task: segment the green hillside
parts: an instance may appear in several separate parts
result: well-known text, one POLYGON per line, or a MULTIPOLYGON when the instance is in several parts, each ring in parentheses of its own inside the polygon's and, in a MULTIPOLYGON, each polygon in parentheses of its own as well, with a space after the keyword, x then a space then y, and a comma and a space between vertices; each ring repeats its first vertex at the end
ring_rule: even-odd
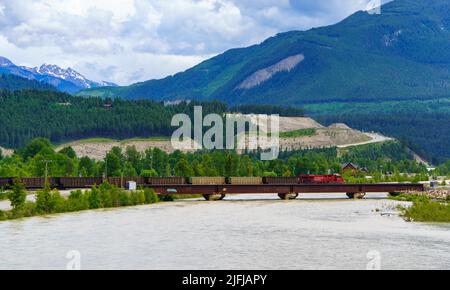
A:
POLYGON ((0 89, 7 90, 20 90, 24 89, 47 90, 56 90, 56 88, 52 86, 35 80, 31 80, 13 75, 0 74, 0 89))
POLYGON ((149 100, 130 100, 75 97, 68 94, 52 91, 26 90, 12 91, 0 90, 0 146, 11 148, 17 148, 38 137, 44 137, 56 143, 91 138, 98 138, 90 141, 99 141, 98 137, 103 138, 146 140, 150 137, 170 137, 176 128, 171 126, 172 116, 181 113, 186 114, 192 117, 194 106, 202 106, 204 115, 212 113, 223 114, 229 112, 245 112, 249 110, 263 114, 277 113, 283 116, 302 116, 303 110, 295 108, 282 108, 275 106, 249 106, 230 108, 225 104, 217 101, 209 102, 185 102, 175 105, 166 106, 162 103, 149 100))
POLYGON ((105 100, 98 98, 90 98, 74 97, 67 94, 54 91, 25 90, 17 91, 0 91, 0 147, 15 148, 22 146, 33 138, 44 137, 54 142, 61 142, 94 137, 104 137, 122 139, 138 137, 169 136, 174 132, 171 122, 173 116, 179 113, 192 114, 194 105, 202 105, 204 113, 224 113, 227 109, 226 105, 217 102, 181 104, 172 106, 165 106, 161 103, 150 101, 105 100))
POLYGON ((449 90, 450 86, 450 2, 446 0, 397 0, 383 5, 381 15, 372 15, 365 12, 357 12, 338 24, 306 31, 295 31, 280 34, 257 45, 246 48, 233 49, 206 61, 184 72, 159 80, 152 80, 125 87, 98 89, 85 91, 80 94, 104 97, 121 97, 127 99, 143 99, 166 100, 195 99, 206 100, 217 99, 232 105, 241 104, 276 104, 302 107, 306 109, 306 113, 329 123, 346 122, 356 128, 369 131, 378 131, 403 140, 433 162, 438 163, 450 158, 450 139, 448 135, 450 128, 449 90), (295 65, 290 67, 285 63, 296 56, 301 60, 295 65), (261 78, 261 72, 272 71, 270 78, 261 78))
POLYGON ((450 73, 448 67, 450 60, 450 2, 442 0, 397 0, 383 6, 382 15, 371 15, 365 12, 358 12, 338 24, 302 32, 297 31, 280 34, 252 47, 230 50, 186 71, 161 80, 153 80, 124 87, 87 90, 80 94, 99 96, 117 96, 129 99, 151 98, 156 100, 183 99, 220 99, 232 104, 251 103, 272 103, 296 105, 334 101, 367 101, 423 99, 437 98, 448 95, 450 73), (303 55, 304 59, 292 69, 278 72, 269 79, 251 88, 244 89, 239 86, 259 70, 267 68, 295 55, 303 55))

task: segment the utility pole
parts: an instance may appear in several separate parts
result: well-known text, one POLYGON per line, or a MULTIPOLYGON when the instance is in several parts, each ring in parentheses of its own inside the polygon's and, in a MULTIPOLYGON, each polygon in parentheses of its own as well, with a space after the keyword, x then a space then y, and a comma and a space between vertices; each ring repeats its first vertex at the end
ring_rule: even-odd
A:
POLYGON ((107 155, 106 154, 105 161, 105 178, 109 177, 108 176, 107 160, 107 155))
POLYGON ((45 164, 45 186, 47 187, 49 185, 48 178, 48 164, 54 161, 52 160, 43 160, 40 162, 44 162, 45 164))

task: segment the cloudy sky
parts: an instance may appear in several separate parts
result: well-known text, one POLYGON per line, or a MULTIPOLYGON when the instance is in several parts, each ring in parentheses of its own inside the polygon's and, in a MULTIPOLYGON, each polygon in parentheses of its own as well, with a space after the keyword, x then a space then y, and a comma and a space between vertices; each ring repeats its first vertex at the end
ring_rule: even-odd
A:
POLYGON ((380 0, 0 0, 0 55, 8 58, 18 65, 37 66, 43 63, 50 63, 73 68, 92 79, 112 81, 123 85, 154 78, 160 78, 186 69, 208 58, 231 48, 246 46, 257 43, 277 33, 292 30, 302 30, 335 23, 358 10, 365 10, 368 6, 380 0))

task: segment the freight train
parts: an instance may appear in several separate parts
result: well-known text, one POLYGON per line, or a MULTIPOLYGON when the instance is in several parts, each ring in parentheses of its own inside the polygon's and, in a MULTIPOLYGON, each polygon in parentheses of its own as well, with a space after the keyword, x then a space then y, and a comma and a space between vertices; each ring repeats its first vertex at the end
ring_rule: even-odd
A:
MULTIPOLYGON (((154 189, 159 195, 184 194, 202 194, 206 200, 222 200, 226 194, 250 194, 257 193, 266 194, 278 192, 281 199, 295 199, 299 196, 299 192, 310 193, 335 193, 340 192, 347 193, 348 198, 363 198, 367 192, 388 192, 394 195, 401 192, 425 191, 424 185, 420 184, 347 184, 340 175, 300 175, 296 177, 193 177, 189 178, 181 177, 110 177, 106 178, 98 177, 52 177, 47 179, 43 178, 22 178, 21 181, 29 191, 44 188, 47 183, 51 188, 62 189, 80 189, 87 188, 107 182, 118 187, 125 187, 130 190, 134 190, 138 187, 146 187, 154 189)), ((14 178, 0 178, 0 188, 7 189, 13 186, 14 178)))
MULTIPOLYGON (((239 185, 252 185, 271 184, 275 185, 288 184, 340 184, 344 183, 344 179, 339 175, 300 175, 297 177, 192 177, 188 178, 182 177, 92 177, 50 177, 47 181, 50 188, 65 189, 89 188, 95 185, 99 185, 105 182, 120 187, 126 187, 130 182, 134 182, 137 186, 154 185, 181 185, 185 184, 200 185, 220 185, 224 184, 239 185)), ((26 188, 30 190, 44 188, 46 181, 44 177, 28 177, 20 179, 26 188)), ((10 188, 14 182, 14 178, 0 178, 0 188, 10 188)))

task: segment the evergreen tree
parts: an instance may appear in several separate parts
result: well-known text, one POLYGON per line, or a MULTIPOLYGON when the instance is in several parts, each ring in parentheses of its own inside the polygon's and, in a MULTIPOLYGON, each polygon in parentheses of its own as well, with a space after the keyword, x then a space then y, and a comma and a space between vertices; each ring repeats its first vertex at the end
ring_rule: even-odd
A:
POLYGON ((21 208, 24 206, 26 199, 26 191, 25 187, 21 181, 20 179, 15 179, 11 191, 9 191, 8 196, 9 199, 12 207, 16 210, 21 208))

